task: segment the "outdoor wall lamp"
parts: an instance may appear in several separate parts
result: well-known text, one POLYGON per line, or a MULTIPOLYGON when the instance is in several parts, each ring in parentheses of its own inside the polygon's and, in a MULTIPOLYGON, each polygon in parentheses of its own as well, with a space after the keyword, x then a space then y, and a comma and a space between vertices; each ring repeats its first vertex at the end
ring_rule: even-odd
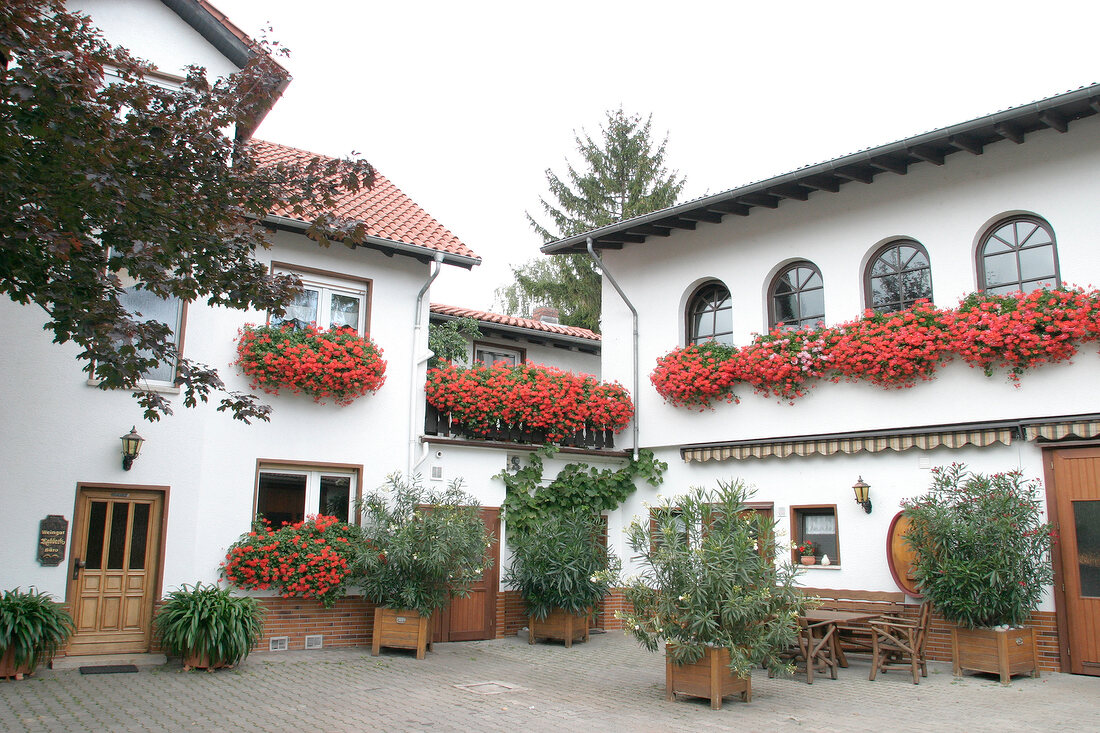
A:
POLYGON ((129 433, 121 437, 123 458, 122 463, 123 470, 130 471, 133 461, 138 457, 144 439, 140 435, 136 433, 136 426, 134 426, 129 433))
POLYGON ((872 510, 872 504, 869 497, 869 492, 870 486, 864 482, 860 475, 853 487, 855 497, 855 501, 862 506, 865 512, 869 514, 872 510))

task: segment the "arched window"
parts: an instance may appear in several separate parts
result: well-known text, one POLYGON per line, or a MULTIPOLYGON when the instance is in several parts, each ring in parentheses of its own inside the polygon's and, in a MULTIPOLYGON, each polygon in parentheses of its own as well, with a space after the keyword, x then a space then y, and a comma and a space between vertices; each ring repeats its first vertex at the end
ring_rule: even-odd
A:
POLYGON ((817 267, 808 261, 801 261, 784 268, 774 279, 769 290, 770 327, 774 328, 781 322, 786 329, 815 328, 824 320, 824 303, 823 280, 817 267))
POLYGON ((694 344, 713 341, 732 346, 732 301, 728 287, 717 281, 710 281, 699 287, 689 300, 687 311, 687 344, 694 344))
POLYGON ((929 259, 925 247, 913 240, 897 240, 889 243, 880 248, 871 259, 865 273, 866 306, 883 314, 905 309, 920 299, 932 300, 932 285, 929 259))
POLYGON ((1035 217, 1021 216, 999 221, 984 235, 978 249, 978 266, 979 282, 982 289, 997 294, 1019 291, 1027 292, 1044 287, 1055 287, 1060 281, 1055 239, 1052 228, 1044 221, 1035 217))

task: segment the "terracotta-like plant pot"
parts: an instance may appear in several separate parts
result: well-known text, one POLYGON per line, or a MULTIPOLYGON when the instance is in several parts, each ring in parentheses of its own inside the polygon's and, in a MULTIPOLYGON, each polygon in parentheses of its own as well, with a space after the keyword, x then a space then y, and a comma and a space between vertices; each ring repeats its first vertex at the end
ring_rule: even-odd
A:
POLYGON ((420 615, 417 611, 406 609, 394 609, 386 607, 375 607, 372 637, 372 656, 378 656, 381 647, 411 649, 415 651, 417 659, 424 659, 426 650, 431 650, 429 617, 420 615))
POLYGON ((1033 677, 1040 677, 1037 647, 1035 641, 1035 631, 1033 627, 1006 629, 952 627, 951 634, 953 674, 960 677, 964 671, 982 672, 998 674, 1002 684, 1009 684, 1012 675, 1028 673, 1033 677))
POLYGON ((183 667, 186 672, 192 669, 204 669, 211 670, 231 667, 233 665, 223 662, 212 662, 210 658, 205 654, 194 652, 190 652, 183 655, 182 660, 183 667))
POLYGON ((807 566, 816 565, 816 557, 812 555, 805 555, 800 557, 801 564, 807 566))
POLYGON ((35 669, 30 667, 26 664, 17 666, 14 661, 14 647, 9 647, 2 656, 0 654, 0 679, 12 677, 16 680, 22 680, 24 676, 29 676, 33 674, 35 669))
POLYGON ((751 677, 740 677, 733 674, 729 668, 730 657, 729 650, 725 648, 706 647, 703 658, 694 663, 681 665, 674 664, 666 649, 666 700, 673 700, 675 694, 679 694, 710 699, 712 709, 717 710, 721 708, 723 698, 728 695, 739 694, 744 702, 751 702, 751 677))
POLYGON ((574 641, 582 641, 587 642, 589 638, 589 613, 575 614, 556 607, 543 620, 539 620, 534 616, 529 616, 529 644, 534 644, 537 638, 544 638, 564 641, 565 647, 569 649, 574 641))

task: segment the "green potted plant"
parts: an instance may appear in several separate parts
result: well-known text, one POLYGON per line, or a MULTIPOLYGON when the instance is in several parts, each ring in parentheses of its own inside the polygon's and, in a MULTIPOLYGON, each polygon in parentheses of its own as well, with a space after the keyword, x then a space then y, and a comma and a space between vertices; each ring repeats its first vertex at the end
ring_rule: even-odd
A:
POLYGON ((1051 561, 1054 528, 1044 521, 1037 480, 1025 480, 1019 470, 987 475, 968 471, 963 463, 933 469, 933 484, 927 493, 904 503, 903 515, 911 522, 905 538, 915 553, 913 572, 917 587, 953 627, 951 648, 956 676, 967 670, 997 673, 1006 684, 1012 675, 1027 672, 1039 676, 1034 629, 1025 625, 1053 577, 1051 561))
POLYGON ((254 597, 232 596, 229 590, 213 585, 198 583, 190 587, 185 584, 166 596, 155 617, 154 625, 165 653, 182 658, 184 669, 200 668, 213 669, 235 665, 244 659, 263 635, 263 608, 254 597))
POLYGON ((751 668, 762 665, 777 674, 789 674, 792 668, 780 656, 797 642, 798 618, 807 602, 794 584, 797 568, 786 559, 778 561, 772 523, 745 505, 750 493, 741 481, 719 482, 718 490, 693 489, 685 495, 663 500, 646 518, 636 519, 627 529, 628 543, 643 566, 641 573, 626 586, 625 595, 633 611, 620 614, 626 628, 647 648, 656 652, 660 640, 666 643, 666 696, 671 700, 676 693, 708 698, 717 710, 724 695, 740 693, 744 701, 751 700, 751 668))
POLYGON ((418 476, 410 479, 397 473, 388 477, 386 486, 365 496, 358 503, 364 540, 359 546, 356 581, 366 597, 376 603, 371 653, 377 655, 381 646, 413 649, 420 660, 429 644, 429 620, 432 614, 448 604, 452 595, 463 597, 486 570, 491 536, 479 514, 478 500, 461 490, 461 482, 453 482, 445 491, 433 491, 422 488, 418 476))
POLYGON ((17 588, 5 591, 0 599, 0 678, 13 677, 20 681, 24 675, 32 675, 41 661, 49 661, 60 647, 66 643, 74 629, 72 619, 62 605, 54 601, 51 596, 32 588, 25 592, 17 588))
POLYGON ((585 508, 569 510, 550 510, 523 523, 509 539, 513 554, 511 566, 504 577, 505 582, 522 593, 528 617, 529 644, 538 638, 562 639, 569 648, 575 640, 588 641, 589 618, 593 609, 607 594, 618 575, 620 563, 601 541, 604 526, 599 515, 585 508))

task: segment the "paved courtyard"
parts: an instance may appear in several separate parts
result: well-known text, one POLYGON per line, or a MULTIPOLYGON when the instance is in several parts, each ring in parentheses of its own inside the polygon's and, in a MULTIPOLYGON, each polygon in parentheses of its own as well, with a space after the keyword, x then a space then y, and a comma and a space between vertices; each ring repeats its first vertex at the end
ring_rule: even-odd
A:
POLYGON ((829 731, 934 730, 996 731, 1093 729, 1100 724, 1100 678, 1044 673, 1040 679, 1017 677, 1009 687, 983 675, 954 679, 947 665, 934 665, 918 687, 896 670, 868 682, 869 661, 854 659, 838 680, 770 679, 761 671, 754 674, 752 703, 728 697, 720 711, 711 711, 708 701, 687 698, 665 701, 663 657, 646 651, 617 631, 567 649, 559 644, 528 645, 524 637, 482 642, 440 644, 423 662, 397 650, 372 658, 367 649, 255 654, 237 669, 212 672, 181 672, 177 664, 142 668, 137 674, 82 675, 76 670, 43 670, 25 682, 0 682, 0 729, 7 731, 373 731, 582 731, 688 731, 717 729, 829 731))

